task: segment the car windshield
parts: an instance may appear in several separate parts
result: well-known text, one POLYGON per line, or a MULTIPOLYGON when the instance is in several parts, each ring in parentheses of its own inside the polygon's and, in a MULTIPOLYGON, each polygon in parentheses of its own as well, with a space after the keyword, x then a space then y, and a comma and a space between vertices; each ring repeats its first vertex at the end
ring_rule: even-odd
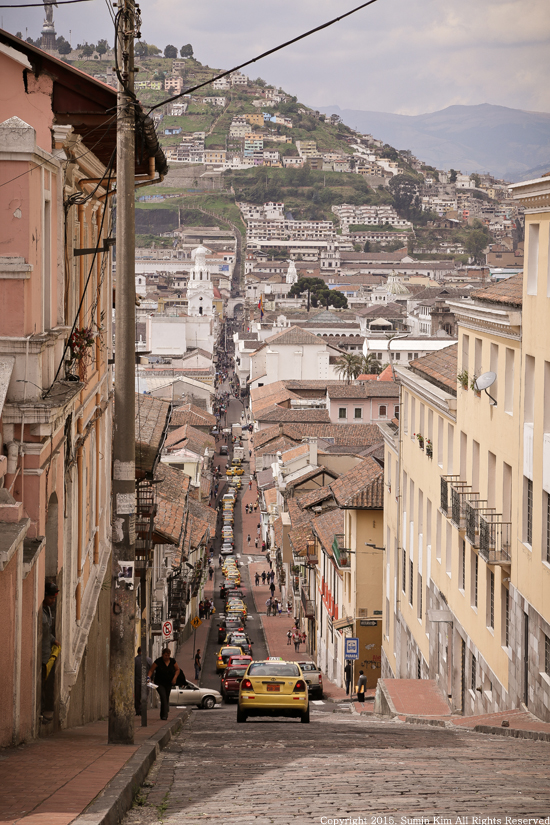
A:
POLYGON ((284 662, 262 662, 258 663, 252 663, 249 668, 248 675, 251 676, 283 676, 296 677, 300 676, 300 671, 298 666, 292 663, 284 662))
POLYGON ((239 655, 241 652, 239 648, 237 647, 226 647, 221 650, 221 654, 222 656, 226 656, 239 655))
POLYGON ((224 678, 242 678, 246 672, 246 666, 244 667, 231 667, 226 670, 224 678))
POLYGON ((300 666, 303 672, 310 671, 315 671, 317 670, 316 666, 312 663, 300 663, 300 666))

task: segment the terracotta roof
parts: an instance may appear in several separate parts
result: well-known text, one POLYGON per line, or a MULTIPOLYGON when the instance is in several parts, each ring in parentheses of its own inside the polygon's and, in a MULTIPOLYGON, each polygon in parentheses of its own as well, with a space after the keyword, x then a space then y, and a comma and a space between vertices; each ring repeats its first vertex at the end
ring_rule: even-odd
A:
POLYGON ((292 399, 299 398, 292 391, 284 387, 269 395, 254 401, 252 401, 252 412, 255 418, 259 414, 276 406, 274 405, 288 403, 292 399))
POLYGON ((298 501, 299 505, 303 510, 317 505, 321 502, 332 497, 332 492, 329 485, 327 485, 317 489, 305 492, 299 496, 298 501))
MULTIPOLYGON (((284 452, 293 448, 296 442, 283 436, 271 441, 264 446, 258 447, 254 449, 254 456, 258 457, 266 455, 274 455, 278 452, 284 452)), ((264 430, 263 432, 268 432, 268 430, 264 430)))
POLYGON ((456 343, 445 348, 409 362, 409 368, 415 373, 440 387, 446 391, 456 395, 457 391, 457 372, 458 368, 457 364, 458 344, 456 343))
POLYGON ((275 343, 283 345, 318 345, 322 344, 330 346, 325 339, 309 331, 296 326, 292 326, 281 332, 267 338, 264 345, 271 345, 275 343))
POLYGON ((264 411, 261 411, 255 415, 256 420, 264 422, 287 422, 291 423, 312 422, 326 423, 330 422, 330 416, 327 409, 299 409, 285 408, 274 404, 273 408, 269 408, 264 411))
POLYGON ((406 309, 401 305, 395 302, 391 302, 386 304, 377 304, 357 311, 357 316, 369 319, 370 318, 403 318, 406 314, 406 309))
POLYGON ((383 483, 384 475, 383 469, 373 457, 367 457, 352 469, 330 484, 330 488, 338 505, 343 508, 354 509, 383 509, 384 489, 383 483))
POLYGON ((183 505, 167 499, 159 497, 157 504, 157 511, 154 522, 154 532, 168 543, 181 547, 182 543, 186 509, 183 505))
POLYGON ((199 426, 206 427, 204 426, 212 427, 216 426, 216 420, 215 416, 200 408, 192 404, 188 404, 180 406, 173 410, 171 419, 170 426, 178 427, 187 424, 197 427, 199 426))
POLYGON ((136 471, 145 473, 152 472, 159 457, 165 430, 168 425, 170 417, 170 403, 149 395, 136 394, 135 413, 135 453, 136 471))
POLYGON ((254 402, 263 399, 277 392, 286 388, 286 382, 282 380, 263 386, 264 387, 251 388, 250 395, 252 402, 254 402))
POLYGON ((256 475, 256 478, 258 489, 265 490, 274 487, 274 481, 272 472, 271 467, 266 468, 266 469, 258 471, 256 475))
POLYGON ((471 297, 484 302, 497 303, 515 307, 521 307, 523 294, 523 273, 519 273, 486 288, 471 292, 471 297))
POLYGON ((190 477, 182 471, 167 464, 162 463, 157 466, 154 477, 156 482, 156 494, 170 501, 185 503, 188 491, 189 491, 190 477))
POLYGON ((313 530, 328 555, 332 557, 332 545, 335 534, 342 534, 344 531, 344 513, 340 508, 330 510, 314 519, 313 524, 313 530))
POLYGON ((280 515, 273 523, 274 539, 276 546, 282 549, 283 543, 283 530, 282 519, 280 515))
POLYGON ((292 498, 287 501, 287 507, 292 527, 295 528, 301 525, 309 523, 315 515, 309 511, 301 509, 297 499, 292 498))
POLYGON ((215 441, 214 437, 199 430, 189 425, 186 425, 170 432, 166 440, 166 448, 173 450, 185 448, 198 455, 203 455, 206 448, 215 449, 215 441))
POLYGON ((327 469, 324 465, 320 465, 292 480, 286 480, 286 486, 288 490, 313 479, 319 476, 327 475, 334 480, 337 476, 337 473, 327 469))
POLYGON ((267 506, 277 503, 277 491, 275 487, 265 490, 264 495, 264 500, 267 506))
POLYGON ((316 436, 320 439, 334 439, 335 445, 343 445, 352 446, 362 449, 382 441, 382 436, 377 425, 372 424, 288 423, 284 423, 280 426, 273 426, 254 434, 254 443, 255 449, 268 446, 270 442, 277 438, 284 437, 291 439, 298 443, 306 436, 316 436))
POLYGON ((297 458, 301 456, 309 455, 310 449, 309 444, 305 443, 294 447, 284 452, 281 457, 283 463, 290 462, 297 458))
POLYGON ((308 541, 313 540, 312 527, 311 523, 307 522, 289 530, 289 540, 292 546, 294 554, 302 557, 306 555, 308 541))
POLYGON ((366 380, 358 384, 347 384, 343 383, 335 387, 330 387, 327 391, 330 398, 348 399, 361 399, 381 397, 398 397, 399 393, 399 388, 395 382, 371 380, 366 380))

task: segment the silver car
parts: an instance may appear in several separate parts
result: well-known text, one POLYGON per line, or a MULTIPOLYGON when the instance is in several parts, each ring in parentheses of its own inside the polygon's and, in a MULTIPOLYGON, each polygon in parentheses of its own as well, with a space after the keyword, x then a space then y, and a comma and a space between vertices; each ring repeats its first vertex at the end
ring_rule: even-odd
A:
POLYGON ((173 688, 170 693, 170 705, 184 706, 189 705, 195 705, 202 708, 209 709, 214 708, 216 704, 221 704, 222 700, 222 696, 217 690, 205 687, 203 688, 199 687, 193 683, 187 681, 185 687, 177 686, 173 688))

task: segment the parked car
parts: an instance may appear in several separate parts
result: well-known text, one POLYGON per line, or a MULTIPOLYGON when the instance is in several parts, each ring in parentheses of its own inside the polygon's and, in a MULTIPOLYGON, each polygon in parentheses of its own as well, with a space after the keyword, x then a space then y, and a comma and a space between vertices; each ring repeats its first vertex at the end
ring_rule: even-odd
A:
POLYGON ((226 702, 233 700, 238 698, 240 682, 246 672, 247 666, 236 666, 234 667, 228 667, 224 673, 221 680, 221 693, 226 702))
POLYGON ((319 668, 312 662, 303 661, 298 663, 302 671, 304 678, 308 685, 309 694, 318 698, 323 698, 323 687, 322 674, 319 668))
POLYGON ((173 687, 170 693, 170 705, 195 705, 201 708, 210 709, 214 708, 216 704, 221 704, 222 700, 222 696, 217 690, 209 688, 202 688, 192 683, 187 681, 185 685, 173 687))

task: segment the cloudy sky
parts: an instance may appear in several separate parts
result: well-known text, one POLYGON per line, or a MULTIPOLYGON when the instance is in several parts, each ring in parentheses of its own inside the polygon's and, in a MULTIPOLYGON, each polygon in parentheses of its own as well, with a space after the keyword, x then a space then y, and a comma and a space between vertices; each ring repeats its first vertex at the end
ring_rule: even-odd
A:
MULTIPOLYGON (((305 104, 408 114, 430 113, 454 104, 490 103, 533 111, 550 112, 550 13, 548 0, 381 0, 336 25, 244 70, 252 79, 259 76, 295 95, 305 104)), ((143 38, 163 49, 169 42, 178 47, 190 41, 200 62, 219 68, 230 68, 354 7, 359 0, 234 0, 227 2, 212 0, 186 4, 178 0, 142 0, 143 38)), ((76 43, 106 38, 112 43, 113 35, 106 0, 93 0, 87 3, 63 6, 53 9, 57 32, 76 43)), ((42 9, 4 10, 0 10, 4 29, 38 38, 44 16, 42 9)))

